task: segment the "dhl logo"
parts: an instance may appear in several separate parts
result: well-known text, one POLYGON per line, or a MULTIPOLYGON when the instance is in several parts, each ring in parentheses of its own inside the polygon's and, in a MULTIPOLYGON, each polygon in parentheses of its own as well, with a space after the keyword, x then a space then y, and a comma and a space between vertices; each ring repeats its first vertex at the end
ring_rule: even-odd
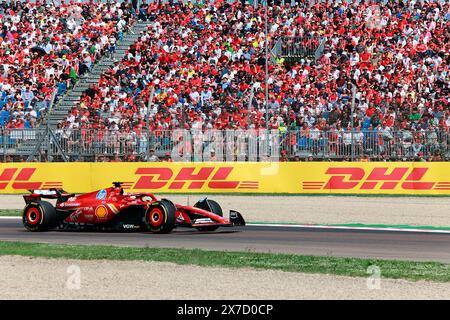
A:
POLYGON ((364 169, 356 167, 332 167, 327 169, 326 174, 331 176, 326 182, 320 181, 303 181, 303 189, 308 190, 347 190, 356 188, 360 190, 372 190, 376 189, 385 190, 393 190, 399 188, 406 190, 450 190, 450 182, 437 182, 421 181, 430 168, 419 168, 397 167, 388 172, 389 168, 385 167, 377 167, 371 170, 367 177, 364 169))
MULTIPOLYGON (((169 168, 151 168, 146 167, 138 168, 134 174, 138 176, 136 180, 122 184, 125 189, 146 190, 157 190, 166 187, 170 190, 175 190, 186 189, 191 190, 200 189, 206 186, 208 189, 226 189, 230 190, 237 189, 259 189, 259 181, 230 181, 229 177, 234 168, 232 167, 203 167, 199 169, 192 167, 185 167, 178 170, 174 170, 169 168)), ((63 182, 51 182, 33 181, 32 178, 38 168, 4 168, 0 175, 0 190, 4 190, 8 187, 14 190, 62 188, 63 182)))
POLYGON ((36 168, 21 168, 23 169, 15 168, 6 168, 0 175, 0 190, 4 190, 9 186, 13 189, 18 190, 39 189, 62 188, 63 182, 46 182, 30 181, 32 177, 36 170, 36 168))
POLYGON ((166 187, 170 190, 176 190, 185 189, 192 190, 204 188, 206 186, 210 189, 259 189, 259 181, 233 181, 228 179, 234 167, 203 167, 196 171, 196 167, 185 167, 176 172, 169 168, 138 168, 134 174, 141 176, 134 185, 130 182, 124 184, 124 188, 154 190, 166 187))

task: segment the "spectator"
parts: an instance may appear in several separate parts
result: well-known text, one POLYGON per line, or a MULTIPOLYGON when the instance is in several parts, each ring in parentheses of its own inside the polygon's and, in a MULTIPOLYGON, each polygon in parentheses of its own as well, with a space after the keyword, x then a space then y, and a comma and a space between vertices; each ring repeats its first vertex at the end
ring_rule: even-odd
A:
POLYGON ((122 162, 122 160, 119 155, 118 153, 115 153, 113 157, 110 161, 111 162, 122 162))
POLYGON ((87 72, 106 50, 102 41, 103 36, 109 38, 111 42, 115 42, 118 30, 124 28, 123 24, 128 25, 133 21, 130 10, 130 5, 125 2, 121 3, 110 2, 106 3, 87 2, 81 3, 72 2, 68 4, 64 3, 23 2, 19 1, 10 2, 2 1, 0 7, 0 111, 8 112, 11 116, 0 124, 8 128, 35 127, 37 122, 35 118, 39 119, 45 114, 52 98, 55 88, 57 95, 61 95, 74 85, 79 75, 87 72), (15 113, 15 108, 27 111, 30 105, 38 117, 31 116, 32 122, 21 113, 15 113))
POLYGON ((217 161, 217 158, 216 153, 214 149, 211 149, 210 152, 210 156, 209 161, 213 161, 211 162, 217 161))
POLYGON ((152 148, 149 150, 149 154, 146 160, 146 161, 151 162, 159 162, 160 160, 157 155, 156 157, 155 150, 155 149, 152 148))
MULTIPOLYGON (((349 154, 353 142, 357 143, 356 153, 362 154, 362 147, 384 155, 380 160, 390 159, 393 145, 402 145, 403 153, 430 155, 440 144, 437 132, 447 132, 450 121, 450 54, 449 3, 440 1, 412 2, 388 2, 379 7, 366 3, 349 3, 297 1, 293 6, 274 3, 269 13, 269 47, 273 48, 276 42, 283 37, 282 51, 294 53, 294 57, 269 62, 267 110, 265 92, 265 64, 264 7, 235 2, 217 1, 205 7, 181 3, 143 2, 137 14, 128 4, 83 4, 62 6, 61 15, 52 4, 48 9, 32 4, 14 5, 22 18, 33 18, 32 12, 42 10, 44 21, 58 25, 54 32, 45 25, 43 35, 28 41, 33 27, 16 21, 16 13, 9 15, 1 36, 0 55, 5 62, 1 69, 2 107, 13 115, 7 122, 9 127, 16 128, 31 124, 33 116, 25 114, 30 103, 36 111, 38 100, 41 108, 48 106, 54 85, 58 83, 58 92, 63 92, 79 74, 87 72, 100 55, 110 53, 118 36, 129 27, 135 13, 140 20, 150 21, 148 29, 140 34, 127 52, 124 59, 102 74, 100 81, 85 92, 62 127, 71 129, 82 123, 83 129, 105 130, 112 148, 120 148, 124 143, 128 151, 144 152, 150 142, 145 140, 146 132, 152 132, 158 145, 174 143, 161 132, 178 129, 198 130, 206 134, 211 130, 246 129, 273 129, 289 137, 290 150, 312 149, 315 156, 327 146, 334 155, 349 154), (414 130, 418 133, 409 142, 393 133, 404 130, 414 130), (32 96, 27 88, 26 78, 36 85, 32 96), (39 48, 29 58, 19 52, 39 48), (322 39, 323 53, 315 59, 315 54, 322 39), (29 67, 42 64, 34 73, 29 67), (353 105, 352 94, 353 87, 357 90, 353 105), (288 131, 299 131, 299 136, 292 135, 288 131)), ((191 146, 185 149, 185 155, 192 154, 191 146)))
POLYGON ((165 158, 161 161, 166 162, 173 162, 173 160, 172 160, 170 152, 168 152, 165 154, 165 158))

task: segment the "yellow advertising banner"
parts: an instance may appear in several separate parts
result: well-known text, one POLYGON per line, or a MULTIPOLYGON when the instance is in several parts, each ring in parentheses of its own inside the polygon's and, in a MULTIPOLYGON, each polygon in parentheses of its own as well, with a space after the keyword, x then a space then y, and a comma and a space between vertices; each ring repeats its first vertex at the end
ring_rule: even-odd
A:
POLYGON ((450 195, 450 163, 404 162, 387 163, 379 162, 366 163, 350 162, 242 163, 164 163, 0 163, 0 193, 9 194, 24 194, 30 189, 41 189, 60 188, 72 193, 83 193, 109 187, 115 181, 123 182, 124 189, 131 192, 177 193, 253 193, 298 194, 393 194, 416 195, 450 195))

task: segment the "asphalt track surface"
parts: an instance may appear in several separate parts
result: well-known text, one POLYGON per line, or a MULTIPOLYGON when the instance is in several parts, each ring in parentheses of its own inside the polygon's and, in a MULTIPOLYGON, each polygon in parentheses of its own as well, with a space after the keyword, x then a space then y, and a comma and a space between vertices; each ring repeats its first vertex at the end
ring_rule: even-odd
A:
POLYGON ((159 235, 144 232, 124 233, 126 232, 58 231, 36 233, 25 231, 20 219, 0 219, 0 240, 66 244, 110 245, 144 247, 167 248, 197 248, 213 250, 246 251, 281 253, 289 253, 311 255, 390 259, 424 261, 436 261, 450 263, 450 234, 393 231, 322 229, 296 227, 250 226, 235 228, 222 228, 214 232, 201 232, 191 229, 177 228, 171 234, 159 235))

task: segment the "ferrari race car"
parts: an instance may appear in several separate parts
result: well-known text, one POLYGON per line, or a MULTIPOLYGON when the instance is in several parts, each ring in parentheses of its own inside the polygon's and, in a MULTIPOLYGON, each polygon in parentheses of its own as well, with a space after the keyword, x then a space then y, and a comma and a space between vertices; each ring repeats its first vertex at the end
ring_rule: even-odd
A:
POLYGON ((123 231, 150 231, 154 233, 169 233, 176 227, 188 227, 195 228, 201 231, 213 231, 220 227, 245 226, 245 220, 239 212, 230 210, 229 219, 224 218, 222 209, 216 201, 205 198, 201 199, 193 206, 175 204, 166 199, 158 200, 152 193, 126 193, 119 182, 114 182, 112 187, 76 196, 59 189, 37 190, 30 190, 31 194, 23 196, 26 203, 23 213, 23 224, 28 231, 42 231, 76 229, 123 231), (41 199, 56 199, 55 205, 41 199))

